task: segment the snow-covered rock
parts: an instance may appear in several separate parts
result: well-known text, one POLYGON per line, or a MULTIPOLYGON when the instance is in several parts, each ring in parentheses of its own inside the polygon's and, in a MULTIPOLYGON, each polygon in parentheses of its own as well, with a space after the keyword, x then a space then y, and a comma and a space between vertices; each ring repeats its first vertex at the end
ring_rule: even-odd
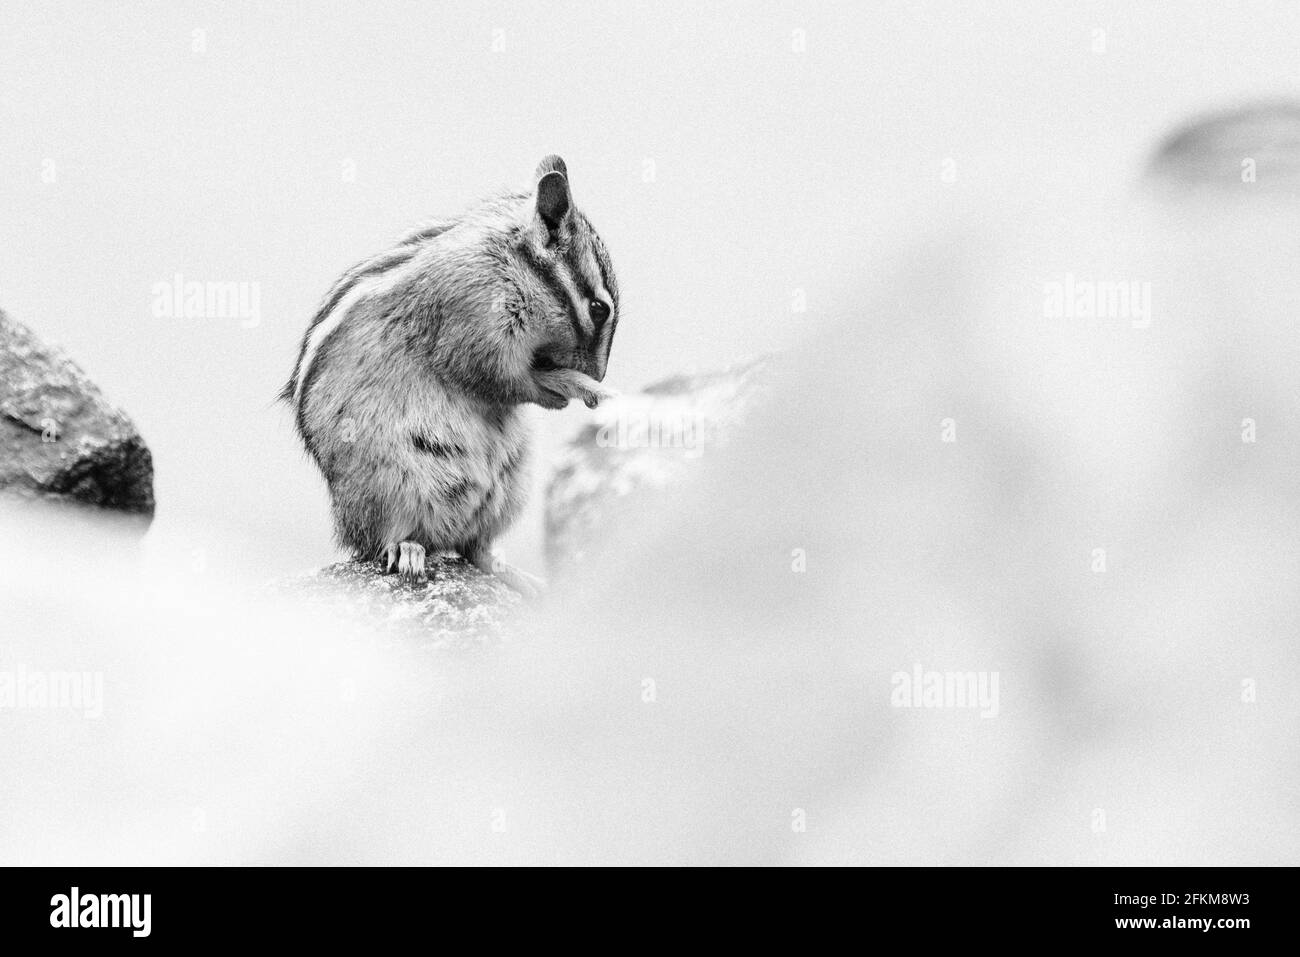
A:
POLYGON ((456 557, 431 557, 427 564, 429 581, 412 585, 397 574, 384 574, 379 561, 345 561, 275 584, 274 589, 284 597, 308 603, 342 624, 359 626, 367 634, 396 639, 416 639, 420 648, 468 648, 493 643, 505 637, 522 603, 520 596, 500 581, 456 557))

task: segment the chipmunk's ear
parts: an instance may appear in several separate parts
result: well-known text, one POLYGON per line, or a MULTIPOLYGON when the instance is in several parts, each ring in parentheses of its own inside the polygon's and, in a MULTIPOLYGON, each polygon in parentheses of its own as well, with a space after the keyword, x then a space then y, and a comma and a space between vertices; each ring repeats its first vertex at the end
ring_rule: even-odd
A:
POLYGON ((534 178, 540 180, 547 172, 557 171, 567 177, 568 175, 566 165, 562 158, 554 154, 550 154, 542 159, 537 168, 534 178))
POLYGON ((543 159, 537 170, 536 205, 537 214, 546 225, 549 231, 556 231, 570 214, 572 202, 566 167, 562 159, 554 154, 543 159))

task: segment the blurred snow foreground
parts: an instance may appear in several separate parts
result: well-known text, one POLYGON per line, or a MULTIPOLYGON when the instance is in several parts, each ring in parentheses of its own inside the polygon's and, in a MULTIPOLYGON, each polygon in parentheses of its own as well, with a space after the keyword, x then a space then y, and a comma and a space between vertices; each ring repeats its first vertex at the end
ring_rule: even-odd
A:
POLYGON ((1293 190, 1253 190, 1239 169, 1216 181, 1213 163, 1183 163, 1192 179, 1159 162, 1142 189, 1120 195, 1048 186, 1007 198, 916 251, 825 334, 763 369, 764 387, 727 443, 708 447, 688 471, 612 514, 542 605, 521 607, 519 631, 465 651, 356 626, 325 607, 132 562, 131 545, 74 517, 7 513, 1 545, 0 702, 0 859, 5 863, 423 863, 1294 864, 1300 861, 1297 624, 1300 619, 1300 401, 1297 396, 1300 216, 1293 190), (44 703, 13 695, 17 675, 44 703))

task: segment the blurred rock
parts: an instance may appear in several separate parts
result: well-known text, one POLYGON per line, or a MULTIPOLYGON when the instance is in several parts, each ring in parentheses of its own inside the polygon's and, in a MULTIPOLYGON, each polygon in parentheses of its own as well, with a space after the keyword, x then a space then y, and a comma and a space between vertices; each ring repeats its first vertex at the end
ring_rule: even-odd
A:
POLYGON ((1159 146, 1147 172, 1152 182, 1179 189, 1202 188, 1232 190, 1244 195, 1254 192, 1295 191, 1300 185, 1300 103, 1285 100, 1256 103, 1199 117, 1175 130, 1159 146))
POLYGON ((763 355, 715 372, 677 375, 649 386, 640 393, 625 395, 603 403, 560 456, 547 489, 545 513, 545 547, 549 572, 553 575, 582 562, 603 529, 616 526, 621 509, 646 505, 659 492, 674 486, 696 469, 709 448, 723 444, 743 419, 771 358, 763 355))
POLYGON ((276 584, 274 590, 284 596, 308 602, 342 624, 354 624, 388 639, 417 639, 421 646, 444 648, 467 648, 493 643, 505 637, 522 600, 518 594, 498 580, 458 558, 434 556, 428 560, 429 581, 414 586, 395 574, 384 574, 378 561, 344 561, 276 584))
POLYGON ((0 490, 23 497, 79 503, 150 519, 154 510, 152 454, 128 417, 107 402, 99 390, 63 352, 43 344, 26 328, 0 311, 0 490))

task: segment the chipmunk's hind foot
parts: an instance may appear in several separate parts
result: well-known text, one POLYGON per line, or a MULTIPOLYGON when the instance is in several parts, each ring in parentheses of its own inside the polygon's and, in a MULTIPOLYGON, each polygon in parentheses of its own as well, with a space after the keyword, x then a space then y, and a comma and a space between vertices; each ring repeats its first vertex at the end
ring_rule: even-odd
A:
POLYGON ((527 600, 536 600, 542 598, 546 592, 546 581, 541 578, 498 560, 494 564, 492 572, 495 576, 527 600))
POLYGON ((472 544, 462 549, 461 553, 469 562, 482 571, 495 577, 526 599, 533 600, 543 597, 546 589, 546 583, 543 579, 523 571, 499 559, 486 547, 479 544, 472 544))
POLYGON ((385 574, 397 573, 405 580, 411 583, 427 582, 426 561, 426 552, 423 546, 414 542, 407 541, 398 543, 389 543, 384 546, 382 560, 385 574))

